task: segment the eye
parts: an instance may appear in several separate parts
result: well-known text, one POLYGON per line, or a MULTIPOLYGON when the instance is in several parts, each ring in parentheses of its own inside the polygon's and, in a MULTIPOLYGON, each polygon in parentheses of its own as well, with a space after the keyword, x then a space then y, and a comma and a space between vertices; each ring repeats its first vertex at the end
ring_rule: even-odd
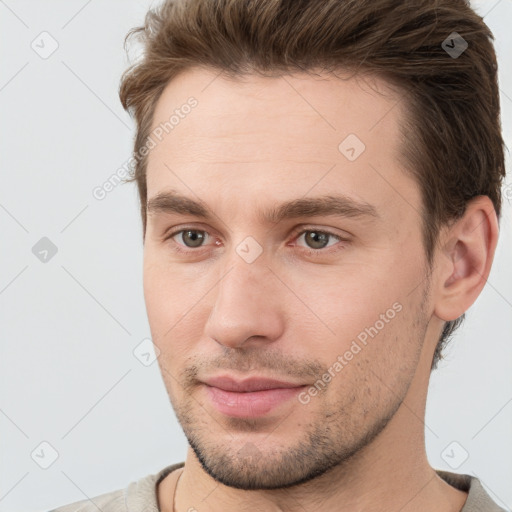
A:
POLYGON ((168 238, 176 238, 181 239, 181 243, 177 242, 186 247, 191 248, 196 248, 201 247, 203 243, 209 236, 207 232, 205 231, 194 229, 184 229, 171 233, 168 238))
POLYGON ((334 244, 328 245, 330 240, 334 238, 334 242, 343 240, 343 238, 338 235, 325 231, 315 230, 303 230, 296 239, 298 240, 303 238, 307 245, 312 249, 316 250, 320 250, 333 245, 334 244))
MULTIPOLYGON (((293 237, 293 241, 304 240, 306 245, 297 245, 302 252, 310 256, 322 256, 345 248, 345 244, 339 242, 349 242, 346 238, 328 231, 311 228, 309 229, 303 229, 293 237)), ((207 231, 187 227, 175 230, 166 236, 165 240, 173 240, 173 250, 177 252, 186 254, 199 253, 201 248, 206 248, 208 241, 213 238, 207 231)), ((215 240, 214 245, 219 246, 222 242, 215 240)))

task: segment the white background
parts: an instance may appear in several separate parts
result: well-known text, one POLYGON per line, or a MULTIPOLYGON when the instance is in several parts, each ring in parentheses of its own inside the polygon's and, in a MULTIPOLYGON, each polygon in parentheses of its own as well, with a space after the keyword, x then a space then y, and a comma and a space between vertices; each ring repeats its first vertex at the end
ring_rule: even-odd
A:
MULTIPOLYGON (((0 94, 1 122, 0 145, 2 184, 0 191, 1 252, 0 279, 0 451, 0 512, 42 511, 124 487, 127 483, 185 459, 186 441, 172 410, 156 364, 146 367, 133 354, 134 347, 150 335, 142 293, 142 245, 138 201, 135 184, 117 186, 103 201, 93 198, 92 190, 106 181, 130 156, 135 126, 117 100, 119 79, 127 64, 122 41, 130 28, 141 23, 150 1, 93 0, 54 1, 0 0, 0 94), (48 237, 59 251, 44 264, 31 251, 41 237, 48 237), (51 49, 51 39, 39 35, 46 30, 59 45, 56 51, 44 60, 31 47, 32 41, 51 49), (44 470, 30 456, 35 450, 41 464, 51 456, 51 449, 39 446, 45 440, 58 452, 58 459, 44 470)), ((495 501, 510 511, 512 504, 512 280, 510 264, 512 249, 510 200, 505 200, 500 242, 490 280, 447 351, 447 358, 433 374, 426 417, 427 452, 433 467, 478 476, 495 501), (442 452, 461 462, 464 449, 470 456, 455 470, 444 461, 442 452)), ((500 65, 504 135, 509 149, 512 131, 512 3, 508 0, 476 1, 475 6, 494 32, 500 65)))

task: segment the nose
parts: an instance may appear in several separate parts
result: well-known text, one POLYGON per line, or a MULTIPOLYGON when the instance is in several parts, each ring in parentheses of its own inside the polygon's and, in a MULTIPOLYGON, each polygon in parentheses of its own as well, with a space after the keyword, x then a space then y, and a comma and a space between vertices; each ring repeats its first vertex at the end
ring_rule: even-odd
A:
POLYGON ((236 255, 235 259, 212 292, 216 291, 215 301, 205 327, 205 335, 209 338, 226 347, 237 348, 268 344, 273 342, 281 336, 284 326, 284 305, 281 299, 283 285, 264 262, 255 262, 248 264, 236 255))

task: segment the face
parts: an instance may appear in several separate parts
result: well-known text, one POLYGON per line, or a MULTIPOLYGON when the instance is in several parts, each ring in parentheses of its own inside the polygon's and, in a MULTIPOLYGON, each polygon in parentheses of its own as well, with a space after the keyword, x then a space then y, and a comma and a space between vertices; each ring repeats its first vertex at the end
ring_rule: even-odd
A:
POLYGON ((159 363, 169 397, 189 442, 206 473, 226 485, 246 489, 269 489, 295 485, 324 473, 367 449, 399 409, 418 367, 428 321, 424 251, 422 247, 419 187, 398 164, 402 106, 383 82, 300 75, 272 78, 249 76, 235 80, 194 68, 183 73, 167 86, 156 107, 147 172, 148 212, 144 256, 144 291, 153 341, 160 351, 159 363), (211 379, 225 377, 254 386, 233 391, 233 381, 211 379), (271 384, 248 378, 274 379, 282 384, 271 384))

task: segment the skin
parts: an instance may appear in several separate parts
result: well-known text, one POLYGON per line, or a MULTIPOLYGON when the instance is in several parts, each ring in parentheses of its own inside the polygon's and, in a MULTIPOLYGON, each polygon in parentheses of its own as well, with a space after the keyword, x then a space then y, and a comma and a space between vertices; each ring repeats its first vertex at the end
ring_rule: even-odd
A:
POLYGON ((162 511, 349 511, 460 511, 468 495, 446 484, 429 465, 425 452, 424 429, 425 406, 432 358, 444 322, 459 317, 476 300, 489 273, 498 235, 497 220, 491 201, 485 197, 474 198, 462 219, 443 229, 429 274, 421 234, 421 200, 419 188, 399 163, 399 126, 406 107, 383 80, 304 75, 269 78, 252 75, 234 81, 207 69, 188 69, 168 84, 156 106, 153 127, 164 121, 192 95, 199 104, 150 152, 147 173, 149 202, 161 193, 174 190, 208 206, 216 215, 207 221, 194 215, 149 211, 144 246, 144 292, 153 341, 161 352, 158 360, 167 392, 190 445, 173 504, 173 494, 178 472, 171 473, 157 488, 162 511), (293 398, 259 419, 235 419, 214 409, 199 380, 225 372, 240 379, 254 374, 311 385, 350 348, 353 340, 397 303, 402 307, 334 377, 324 389, 305 404, 293 398), (284 201, 340 193, 373 206, 379 217, 303 216, 273 224, 262 221, 259 213, 284 201), (355 161, 349 161, 337 147, 351 132, 364 142, 366 149, 355 161), (235 250, 248 235, 261 245, 262 254, 249 264, 235 250), (328 238, 328 247, 320 249, 308 241, 304 230, 327 230, 346 239, 328 238), (195 229, 206 238, 198 248, 184 233, 168 237, 180 229, 195 229))

